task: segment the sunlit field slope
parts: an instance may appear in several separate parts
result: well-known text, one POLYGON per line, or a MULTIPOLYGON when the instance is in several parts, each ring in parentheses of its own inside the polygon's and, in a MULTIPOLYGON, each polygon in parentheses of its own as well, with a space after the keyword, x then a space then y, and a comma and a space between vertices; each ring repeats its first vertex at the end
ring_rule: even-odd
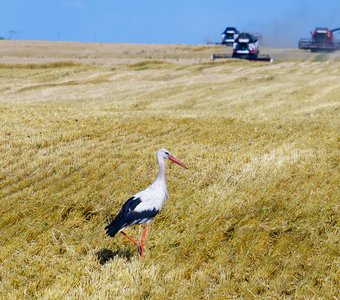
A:
MULTIPOLYGON (((130 45, 126 54, 117 46, 108 59, 100 52, 94 55, 88 44, 64 44, 60 54, 55 54, 55 43, 4 42, 1 54, 0 81, 0 299, 292 299, 339 299, 339 149, 340 63, 337 55, 304 54, 305 58, 296 59, 294 50, 285 53, 287 61, 264 63, 240 61, 210 61, 209 56, 220 48, 207 46, 130 45), (125 200, 151 183, 157 176, 156 151, 164 146, 189 166, 188 170, 167 163, 168 199, 163 210, 152 223, 147 237, 145 258, 140 259, 134 246, 120 234, 113 239, 105 235, 104 228, 110 217, 115 215, 125 200), (83 61, 73 47, 82 48, 91 57, 83 61)), ((138 239, 143 229, 135 227, 125 230, 138 239)))

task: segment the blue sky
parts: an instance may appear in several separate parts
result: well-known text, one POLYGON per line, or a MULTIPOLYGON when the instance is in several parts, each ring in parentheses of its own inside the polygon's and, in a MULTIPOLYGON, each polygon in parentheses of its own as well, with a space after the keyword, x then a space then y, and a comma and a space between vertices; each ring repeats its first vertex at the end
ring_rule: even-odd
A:
POLYGON ((28 40, 55 40, 93 42, 162 43, 179 43, 200 44, 220 41, 220 34, 226 26, 234 26, 243 31, 261 33, 263 37, 263 42, 270 46, 285 47, 295 47, 299 37, 308 37, 311 30, 318 26, 326 26, 331 28, 340 27, 340 0, 245 0, 241 1, 217 0, 202 1, 186 0, 159 1, 153 0, 127 0, 121 1, 97 0, 1 0, 0 19, 0 37, 28 40))

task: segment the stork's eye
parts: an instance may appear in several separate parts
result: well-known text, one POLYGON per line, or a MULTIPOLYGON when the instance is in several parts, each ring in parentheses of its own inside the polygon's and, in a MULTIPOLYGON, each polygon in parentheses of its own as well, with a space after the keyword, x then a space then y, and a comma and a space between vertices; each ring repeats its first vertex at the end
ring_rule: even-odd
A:
POLYGON ((167 155, 169 155, 169 153, 167 152, 164 153, 167 155))

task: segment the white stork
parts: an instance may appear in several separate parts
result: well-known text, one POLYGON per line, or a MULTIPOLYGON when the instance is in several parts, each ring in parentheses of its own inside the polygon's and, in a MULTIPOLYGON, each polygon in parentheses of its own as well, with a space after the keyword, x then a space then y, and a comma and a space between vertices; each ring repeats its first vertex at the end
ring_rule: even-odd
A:
POLYGON ((178 160, 165 149, 161 149, 157 151, 157 155, 159 170, 157 178, 149 187, 133 196, 126 201, 119 212, 111 223, 105 227, 106 232, 109 236, 114 237, 119 232, 125 236, 136 245, 140 256, 143 256, 147 227, 152 220, 160 211, 165 201, 167 200, 168 196, 166 184, 165 167, 165 163, 164 159, 168 159, 173 162, 187 169, 187 166, 178 160), (132 238, 122 231, 125 227, 136 224, 145 224, 140 245, 132 238))

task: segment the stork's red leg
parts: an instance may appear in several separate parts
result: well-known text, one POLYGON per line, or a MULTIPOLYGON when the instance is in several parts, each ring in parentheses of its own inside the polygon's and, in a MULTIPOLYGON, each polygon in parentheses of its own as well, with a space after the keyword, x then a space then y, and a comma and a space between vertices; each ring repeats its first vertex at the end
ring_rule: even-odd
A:
POLYGON ((126 237, 133 243, 137 246, 138 251, 140 251, 139 248, 140 250, 140 245, 132 238, 125 233, 126 232, 120 231, 120 233, 121 233, 126 237))
POLYGON ((147 230, 147 225, 145 225, 143 231, 143 233, 141 241, 141 247, 140 252, 139 252, 142 257, 144 252, 145 241, 147 230))

